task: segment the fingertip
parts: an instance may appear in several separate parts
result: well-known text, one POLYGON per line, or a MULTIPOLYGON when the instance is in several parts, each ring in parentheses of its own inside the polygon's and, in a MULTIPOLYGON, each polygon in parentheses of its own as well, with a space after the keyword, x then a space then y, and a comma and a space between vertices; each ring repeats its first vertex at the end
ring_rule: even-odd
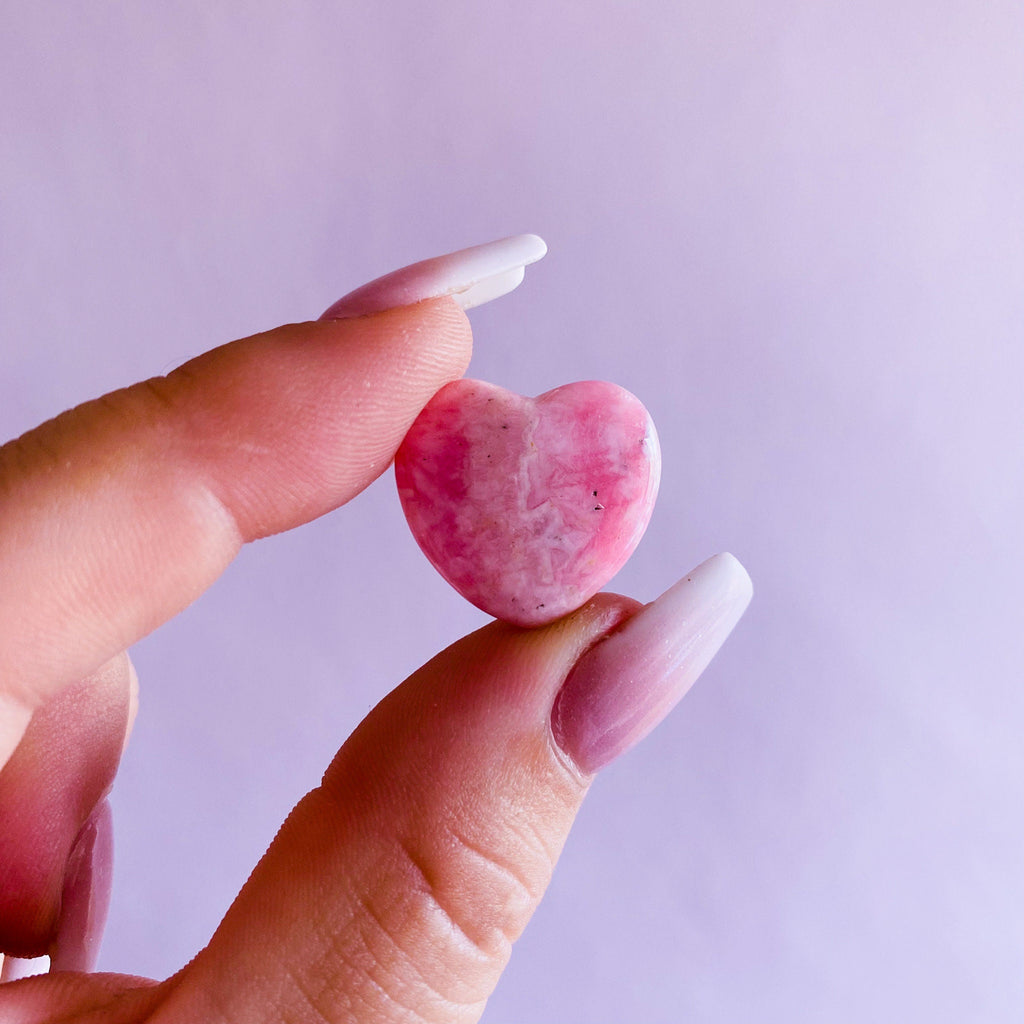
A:
POLYGON ((440 298, 350 319, 293 324, 212 350, 179 368, 167 381, 170 391, 181 390, 182 417, 177 442, 192 474, 203 479, 235 522, 242 540, 256 539, 299 525, 348 501, 384 472, 416 416, 440 388, 464 374, 472 354, 472 333, 465 314, 451 298, 440 298), (233 439, 231 447, 224 444, 225 434, 233 439))
MULTIPOLYGON (((381 702, 342 747, 317 788, 292 813, 208 947, 190 967, 177 994, 184 1004, 200 992, 215 992, 218 1005, 244 1018, 267 986, 284 1001, 309 990, 354 993, 372 1011, 385 1015, 387 987, 400 986, 412 1010, 425 1019, 449 1019, 453 1007, 482 1006, 542 894, 588 785, 559 754, 550 732, 551 703, 573 665, 590 646, 626 621, 641 607, 636 600, 602 593, 574 613, 543 627, 528 629, 494 621, 437 655, 381 702), (267 950, 286 950, 272 959, 274 973, 268 974, 267 950), (396 946, 411 953, 398 962, 390 953, 396 946)), ((330 1003, 325 1017, 342 1009, 330 1003)))

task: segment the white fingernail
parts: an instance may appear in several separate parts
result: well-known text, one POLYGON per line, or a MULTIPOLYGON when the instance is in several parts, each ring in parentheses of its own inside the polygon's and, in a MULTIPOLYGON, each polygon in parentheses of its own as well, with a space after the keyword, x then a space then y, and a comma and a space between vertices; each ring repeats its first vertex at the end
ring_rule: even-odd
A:
POLYGON ((49 957, 45 956, 30 959, 26 959, 5 955, 0 966, 0 984, 21 980, 21 979, 47 973, 50 966, 49 957))
POLYGON ((752 598, 751 577, 735 557, 725 552, 703 562, 652 603, 639 610, 629 621, 592 647, 573 668, 554 704, 551 726, 558 745, 587 773, 595 772, 643 739, 674 707, 707 666, 739 620, 752 598))
POLYGON ((422 261, 385 275, 351 292, 336 302, 321 316, 320 320, 332 320, 364 315, 433 298, 452 296, 464 310, 475 307, 514 290, 523 279, 526 266, 542 258, 547 250, 546 243, 536 235, 527 234, 510 237, 422 261))
POLYGON ((50 948, 50 972, 72 971, 88 973, 94 971, 109 907, 112 881, 113 839, 111 808, 105 798, 97 806, 79 832, 72 846, 66 868, 56 935, 50 948))

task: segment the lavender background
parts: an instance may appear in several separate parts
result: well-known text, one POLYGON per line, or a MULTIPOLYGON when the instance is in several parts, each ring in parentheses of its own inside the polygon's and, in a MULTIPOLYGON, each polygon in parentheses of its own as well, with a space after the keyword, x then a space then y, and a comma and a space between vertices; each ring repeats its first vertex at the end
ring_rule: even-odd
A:
MULTIPOLYGON (((2 3, 0 14, 0 434, 12 436, 75 402, 169 368, 217 342, 316 314, 350 287, 409 261, 523 230, 544 235, 551 251, 516 294, 472 314, 478 348, 470 373, 532 395, 569 380, 606 377, 634 390, 653 410, 666 454, 663 491, 647 538, 613 587, 649 600, 707 554, 729 548, 749 566, 757 597, 737 633, 674 718, 596 784, 550 890, 486 1013, 487 1022, 1012 1021, 1024 1006, 1024 723, 1021 561, 1024 268, 1024 8, 1001 0, 596 2, 204 3, 2 3)), ((141 716, 113 798, 118 834, 117 888, 100 968, 166 976, 204 942, 282 819, 365 711, 421 661, 484 619, 436 578, 406 532, 389 475, 351 506, 308 527, 252 546, 198 604, 133 651, 143 684, 141 716)))

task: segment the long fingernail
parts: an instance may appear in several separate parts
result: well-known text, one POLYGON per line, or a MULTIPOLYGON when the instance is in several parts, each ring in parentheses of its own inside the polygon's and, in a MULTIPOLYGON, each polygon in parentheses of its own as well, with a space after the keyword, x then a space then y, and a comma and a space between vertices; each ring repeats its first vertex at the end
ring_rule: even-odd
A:
POLYGON ((552 729, 556 742, 586 775, 598 771, 644 738, 670 711, 698 678, 743 614, 752 596, 752 581, 738 560, 726 552, 709 559, 587 651, 572 669, 555 700, 552 712, 552 729))
POLYGON ((51 972, 62 971, 90 972, 95 968, 110 901, 113 852, 112 817, 109 804, 105 799, 98 806, 78 834, 69 857, 62 894, 62 902, 56 937, 50 949, 51 972))
POLYGON ((333 304, 319 319, 334 320, 369 314, 431 298, 451 296, 466 310, 513 291, 523 279, 526 266, 542 258, 547 250, 546 243, 536 235, 524 234, 502 239, 422 261, 385 275, 351 292, 333 304))

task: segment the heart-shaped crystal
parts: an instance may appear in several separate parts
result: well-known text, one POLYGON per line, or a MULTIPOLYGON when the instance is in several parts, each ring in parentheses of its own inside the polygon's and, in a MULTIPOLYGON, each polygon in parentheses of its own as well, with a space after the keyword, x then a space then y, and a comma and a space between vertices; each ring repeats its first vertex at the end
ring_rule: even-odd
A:
POLYGON ((495 617, 520 626, 534 626, 554 620, 584 604, 622 567, 637 545, 651 516, 660 478, 660 451, 653 423, 645 407, 630 392, 607 382, 586 381, 559 387, 532 400, 485 382, 464 379, 448 384, 434 396, 411 427, 395 458, 396 478, 403 509, 415 539, 439 573, 469 601, 495 617))

